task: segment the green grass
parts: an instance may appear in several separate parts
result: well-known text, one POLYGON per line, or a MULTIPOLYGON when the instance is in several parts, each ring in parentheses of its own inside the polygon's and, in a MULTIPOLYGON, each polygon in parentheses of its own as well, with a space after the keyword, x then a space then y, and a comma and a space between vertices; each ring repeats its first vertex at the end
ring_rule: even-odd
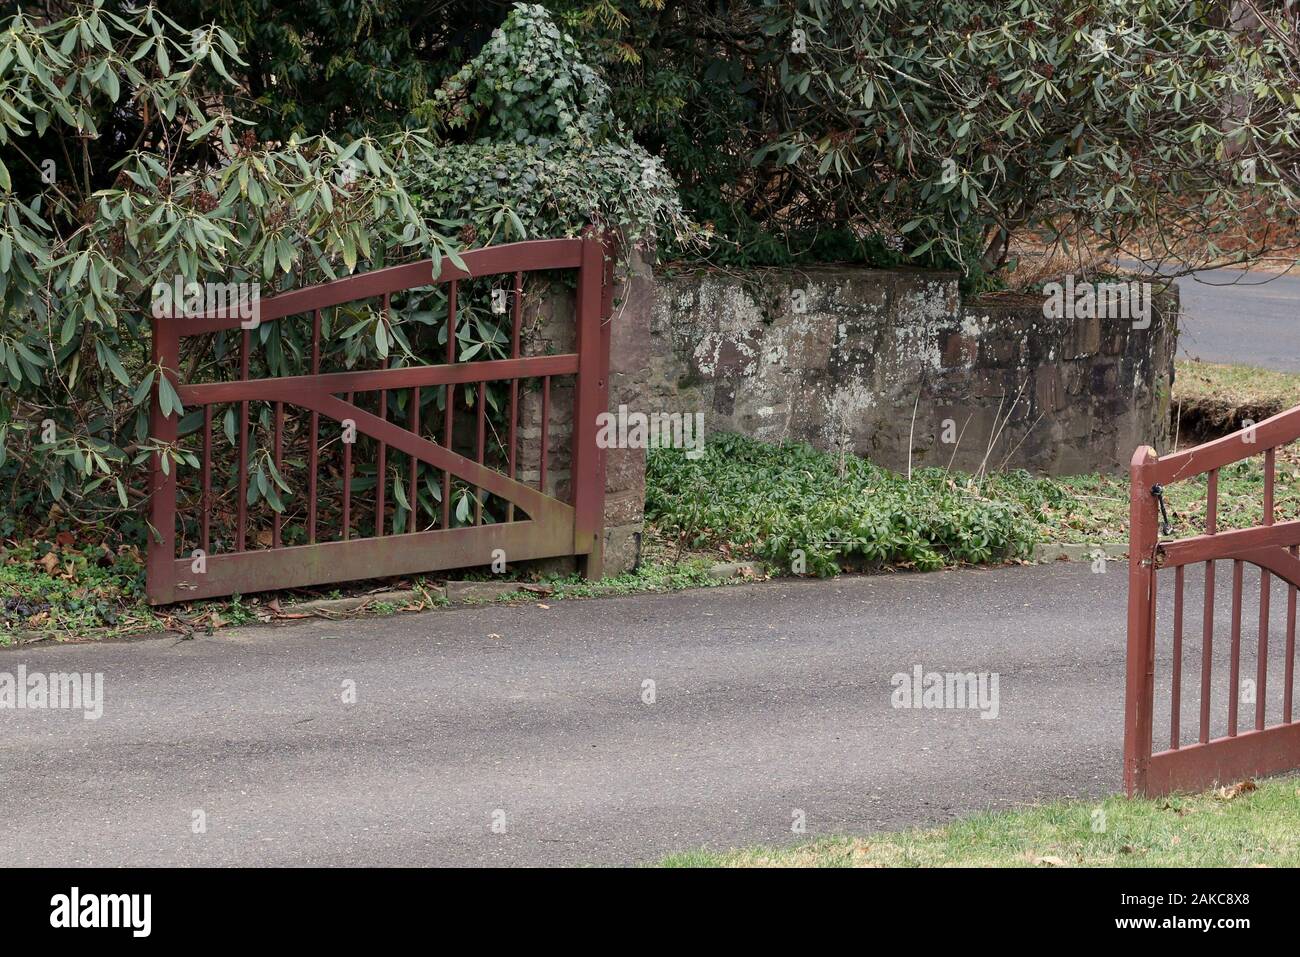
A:
MULTIPOLYGON (((596 597, 651 592, 669 592, 689 588, 708 587, 727 583, 710 577, 709 570, 713 562, 695 557, 679 561, 663 560, 644 562, 634 571, 594 582, 574 576, 549 582, 554 591, 546 600, 596 597)), ((536 594, 527 593, 532 600, 536 600, 536 594)))
POLYGON ((1204 867, 1300 866, 1300 779, 1290 777, 1261 781, 1255 790, 1222 789, 1198 795, 1152 800, 1130 800, 1116 796, 1097 802, 1062 802, 1007 812, 980 814, 939 828, 911 830, 870 836, 825 838, 784 847, 751 848, 724 852, 695 851, 672 855, 659 863, 668 867, 1204 867))
POLYGON ((538 577, 516 567, 496 576, 476 571, 456 578, 460 580, 472 580, 503 584, 518 580, 520 588, 492 598, 470 599, 463 604, 483 604, 524 602, 535 603, 642 593, 669 592, 688 588, 709 587, 728 583, 710 575, 711 561, 694 556, 679 560, 670 559, 660 554, 643 555, 642 563, 633 571, 595 581, 588 580, 579 574, 538 577))
POLYGON ((1242 417, 1249 415, 1257 421, 1268 416, 1300 404, 1300 374, 1281 372, 1251 366, 1207 363, 1193 360, 1176 362, 1173 396, 1175 405, 1182 403, 1185 411, 1199 407, 1216 410, 1232 420, 1219 423, 1238 428, 1242 417))

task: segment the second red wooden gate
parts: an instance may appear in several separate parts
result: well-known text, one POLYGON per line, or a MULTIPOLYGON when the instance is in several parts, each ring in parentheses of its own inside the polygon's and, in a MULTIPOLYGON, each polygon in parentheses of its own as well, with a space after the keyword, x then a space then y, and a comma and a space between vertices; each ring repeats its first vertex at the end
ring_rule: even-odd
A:
POLYGON ((1131 464, 1129 586, 1124 782, 1127 793, 1154 796, 1176 791, 1198 791, 1214 784, 1300 767, 1300 724, 1293 720, 1296 642, 1297 586, 1300 582, 1300 520, 1276 522, 1277 448, 1300 438, 1299 407, 1212 442, 1161 457, 1145 446, 1137 451, 1131 464), (1219 472, 1255 457, 1261 459, 1262 477, 1258 525, 1233 529, 1220 528, 1219 472), (1161 506, 1170 485, 1204 481, 1205 495, 1201 533, 1179 538, 1172 533, 1187 524, 1181 516, 1171 516, 1174 528, 1164 527, 1161 506), (1242 622, 1248 593, 1259 600, 1256 615, 1242 622), (1275 608, 1274 584, 1285 590, 1285 611, 1275 608), (1216 625, 1217 611, 1227 608, 1227 635, 1216 625), (1158 719, 1163 733, 1158 740, 1154 729, 1158 719))

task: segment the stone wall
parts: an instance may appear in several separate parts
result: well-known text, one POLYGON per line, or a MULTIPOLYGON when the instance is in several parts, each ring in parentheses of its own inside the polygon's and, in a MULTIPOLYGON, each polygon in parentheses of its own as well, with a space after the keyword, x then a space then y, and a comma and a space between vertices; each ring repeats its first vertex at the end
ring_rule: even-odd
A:
POLYGON ((648 411, 705 412, 707 432, 733 431, 767 441, 801 440, 823 450, 849 450, 894 470, 951 464, 956 469, 1022 467, 1045 474, 1123 470, 1138 444, 1162 447, 1167 435, 1177 316, 1176 289, 1157 294, 1149 329, 1135 329, 1129 320, 1044 318, 1041 298, 1022 297, 963 303, 955 274, 913 270, 880 270, 829 266, 797 270, 755 270, 740 274, 704 271, 657 275, 646 340, 631 350, 644 356, 640 407, 648 411))
MULTIPOLYGON (((823 450, 848 450, 897 471, 933 465, 967 471, 1020 467, 1047 474, 1121 471, 1141 443, 1165 447, 1179 308, 1174 288, 1157 296, 1149 329, 1123 320, 1044 318, 1041 299, 1020 296, 964 303, 954 273, 827 266, 791 271, 653 273, 642 254, 622 265, 610 327, 609 411, 705 413, 705 435, 728 430, 770 442, 803 441, 823 450)), ((645 449, 606 449, 605 574, 611 575, 634 568, 640 556, 645 486, 645 449)), ((572 290, 538 284, 526 298, 524 352, 532 356, 575 349, 572 290)), ((573 403, 572 380, 554 379, 549 410, 548 492, 568 501, 573 403)), ((540 392, 530 387, 522 396, 520 480, 536 484, 541 416, 540 392)))

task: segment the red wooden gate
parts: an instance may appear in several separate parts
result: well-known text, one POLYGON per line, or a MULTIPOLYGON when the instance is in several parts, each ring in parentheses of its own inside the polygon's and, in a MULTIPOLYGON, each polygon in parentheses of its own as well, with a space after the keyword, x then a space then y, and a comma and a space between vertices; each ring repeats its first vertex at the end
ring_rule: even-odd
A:
POLYGON ((597 414, 607 406, 608 330, 612 273, 603 244, 590 233, 585 238, 523 242, 464 253, 463 270, 444 259, 435 278, 431 261, 391 267, 264 299, 256 331, 243 327, 237 310, 228 308, 194 317, 162 317, 153 321, 153 357, 183 402, 187 429, 174 410, 164 416, 160 384, 155 384, 149 433, 159 450, 152 455, 147 595, 153 605, 190 599, 457 568, 556 556, 582 555, 588 577, 600 576, 605 459, 595 440, 597 414), (381 369, 322 371, 322 322, 338 327, 340 309, 377 308, 387 331, 393 297, 428 294, 445 310, 446 350, 439 365, 383 360, 381 369), (525 279, 537 272, 576 271, 576 349, 559 354, 521 355, 525 279), (484 277, 511 303, 499 322, 510 324, 509 357, 458 361, 457 342, 481 307, 467 302, 461 286, 484 277), (311 322, 310 375, 250 377, 250 361, 256 347, 286 349, 280 330, 266 326, 294 321, 311 322), (552 392, 571 387, 573 408, 567 496, 549 490, 556 482, 552 392), (189 383, 213 348, 239 337, 239 380, 189 383), (258 407, 268 446, 250 458, 250 407, 258 407), (286 471, 302 479, 291 508, 274 509, 286 471), (541 404, 535 427, 522 434, 519 408, 524 397, 541 404), (528 447, 537 486, 520 481, 519 458, 528 447), (169 458, 186 449, 199 467, 180 471, 169 458), (214 420, 223 404, 227 443, 214 442, 214 420), (233 482, 220 467, 221 454, 237 464, 233 482), (489 442, 488 406, 496 401, 496 417, 489 442), (339 508, 326 509, 323 501, 337 491, 339 508), (250 481, 265 494, 260 503, 250 492, 250 481), (181 344, 192 336, 192 348, 183 355, 181 344), (490 397, 490 383, 503 383, 490 397))
POLYGON ((1125 787, 1129 796, 1200 790, 1215 784, 1300 767, 1300 723, 1292 723, 1297 589, 1300 580, 1300 520, 1275 522, 1276 449, 1300 437, 1300 407, 1233 434, 1187 450, 1159 457, 1148 447, 1138 449, 1131 463, 1128 633, 1125 732, 1125 787), (1219 471, 1262 453, 1263 463, 1262 517, 1259 526, 1228 530, 1219 528, 1219 471), (1162 541, 1171 530, 1161 514, 1164 489, 1172 483, 1198 481, 1205 476, 1204 532, 1190 537, 1162 541), (1168 719, 1168 747, 1154 753, 1156 662, 1168 647, 1168 673, 1160 680, 1170 688, 1168 719), (1227 645, 1215 634, 1216 562, 1220 560, 1231 560, 1231 599, 1227 645), (1258 569, 1259 603, 1257 641, 1243 646, 1242 619, 1243 591, 1257 579, 1244 575, 1247 563, 1258 569), (1202 577, 1199 648, 1184 648, 1191 629, 1184 630, 1186 578, 1202 577), (1157 579, 1172 577, 1172 597, 1164 602, 1171 617, 1168 646, 1157 656, 1157 579), (1273 599, 1270 578, 1281 578, 1287 591, 1284 639, 1270 643, 1273 599), (1195 670, 1199 707, 1195 723, 1183 721, 1184 669, 1195 670), (1243 651, 1254 658, 1254 669, 1243 676, 1243 651), (1269 684, 1271 655, 1274 682, 1280 665, 1280 690, 1269 684), (1244 729, 1240 713, 1244 704, 1248 710, 1244 729))

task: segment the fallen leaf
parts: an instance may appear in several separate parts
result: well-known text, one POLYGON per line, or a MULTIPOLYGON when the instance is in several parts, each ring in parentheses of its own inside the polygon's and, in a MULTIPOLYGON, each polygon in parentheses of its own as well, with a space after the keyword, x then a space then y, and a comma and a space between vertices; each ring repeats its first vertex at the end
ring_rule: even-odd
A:
POLYGON ((1215 790, 1215 794, 1216 798, 1226 801, 1232 800, 1242 794, 1249 793, 1257 789, 1257 786, 1253 779, 1247 779, 1228 787, 1221 787, 1215 790))
POLYGON ((53 574, 58 565, 58 560, 52 551, 47 553, 38 561, 44 568, 47 574, 53 574))
POLYGON ((547 604, 539 603, 537 603, 537 607, 543 609, 548 609, 551 607, 547 604))
POLYGON ((486 636, 490 639, 500 639, 501 635, 493 633, 486 636))
POLYGON ((75 544, 76 538, 75 533, 70 531, 64 531, 57 534, 56 539, 57 544, 62 547, 69 546, 75 544))

